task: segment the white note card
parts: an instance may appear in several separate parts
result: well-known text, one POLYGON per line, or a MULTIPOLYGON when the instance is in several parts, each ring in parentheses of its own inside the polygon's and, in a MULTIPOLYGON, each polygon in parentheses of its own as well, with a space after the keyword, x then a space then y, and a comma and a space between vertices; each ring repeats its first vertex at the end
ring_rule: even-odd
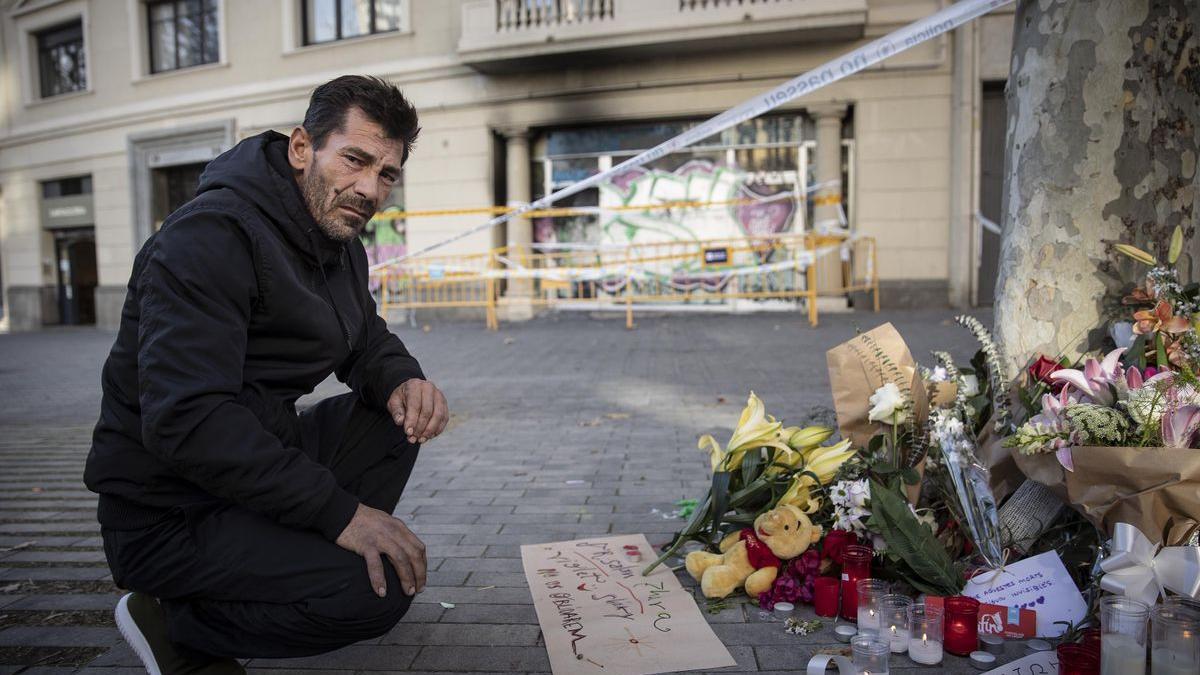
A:
POLYGON ((1055 622, 1079 623, 1087 612, 1086 602, 1070 577, 1060 558, 1051 551, 1007 565, 1001 570, 980 573, 968 582, 962 594, 988 604, 1031 609, 1037 613, 1037 632, 1039 637, 1058 637, 1066 630, 1066 626, 1055 622))

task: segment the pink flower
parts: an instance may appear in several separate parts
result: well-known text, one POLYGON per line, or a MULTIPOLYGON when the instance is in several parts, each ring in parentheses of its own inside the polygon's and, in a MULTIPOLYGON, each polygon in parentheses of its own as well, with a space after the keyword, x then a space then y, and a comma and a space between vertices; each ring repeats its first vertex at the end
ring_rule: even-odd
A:
POLYGON ((1200 406, 1189 404, 1176 407, 1172 407, 1163 415, 1161 432, 1164 446, 1174 448, 1187 448, 1192 447, 1192 443, 1200 426, 1200 406))
POLYGON ((1090 357, 1085 363, 1083 370, 1073 369, 1065 369, 1054 372, 1048 376, 1053 380, 1066 382, 1068 386, 1064 391, 1073 387, 1092 402, 1110 407, 1115 401, 1115 394, 1114 390, 1118 383, 1125 384, 1125 371, 1120 365, 1119 360, 1125 349, 1120 348, 1107 353, 1102 362, 1090 357))

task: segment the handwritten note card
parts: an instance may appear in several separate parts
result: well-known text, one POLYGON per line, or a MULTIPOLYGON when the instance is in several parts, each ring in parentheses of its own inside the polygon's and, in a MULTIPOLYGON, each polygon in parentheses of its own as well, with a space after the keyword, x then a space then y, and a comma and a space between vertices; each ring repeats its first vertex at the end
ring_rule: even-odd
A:
POLYGON ((1070 577, 1060 558, 1053 552, 1047 552, 1006 566, 998 572, 986 572, 978 575, 968 582, 962 594, 975 598, 984 603, 1019 609, 1033 609, 1036 613, 1038 635, 1042 637, 1059 637, 1067 627, 1056 622, 1078 623, 1087 613, 1086 603, 1070 577))
POLYGON ((521 546, 522 560, 554 674, 637 675, 732 666, 736 663, 702 616, 694 600, 665 565, 644 578, 640 571, 656 554, 642 534, 521 546))

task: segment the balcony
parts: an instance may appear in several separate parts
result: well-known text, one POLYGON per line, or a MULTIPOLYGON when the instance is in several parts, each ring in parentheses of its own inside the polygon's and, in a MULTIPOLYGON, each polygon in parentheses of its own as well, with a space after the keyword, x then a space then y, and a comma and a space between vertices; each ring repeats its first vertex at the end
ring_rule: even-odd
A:
POLYGON ((495 74, 584 65, 586 59, 624 60, 662 55, 801 44, 808 42, 857 39, 862 36, 867 19, 867 0, 470 0, 462 5, 462 32, 457 51, 466 64, 482 72, 495 74))

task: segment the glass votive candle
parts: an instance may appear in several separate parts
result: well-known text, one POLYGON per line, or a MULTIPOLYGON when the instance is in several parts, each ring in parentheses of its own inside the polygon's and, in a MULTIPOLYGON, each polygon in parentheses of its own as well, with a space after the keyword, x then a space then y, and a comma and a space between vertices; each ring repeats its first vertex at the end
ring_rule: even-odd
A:
POLYGON ((879 634, 881 630, 880 612, 882 599, 887 593, 887 584, 884 580, 867 578, 858 580, 856 584, 857 604, 857 618, 858 630, 860 634, 879 634))
POLYGON ((1146 661, 1147 625, 1150 609, 1145 603, 1121 596, 1108 596, 1100 600, 1101 638, 1101 675, 1145 675, 1146 661))
POLYGON ((870 568, 873 552, 869 547, 858 545, 850 545, 843 550, 843 565, 841 577, 841 619, 853 622, 857 622, 857 599, 856 584, 859 579, 869 578, 871 574, 870 568))
POLYGON ((908 649, 910 633, 909 622, 909 611, 914 602, 907 596, 896 594, 887 594, 880 600, 880 633, 890 644, 891 652, 896 653, 904 653, 908 649))
POLYGON ((817 577, 814 581, 814 610, 816 615, 822 617, 835 617, 838 612, 838 603, 840 580, 834 577, 817 577))
POLYGON ((1176 675, 1200 673, 1200 610, 1191 609, 1186 604, 1163 604, 1151 612, 1151 675, 1176 675))
POLYGON ((860 634, 851 639, 852 659, 855 672, 865 675, 888 674, 889 668, 890 644, 876 635, 864 635, 860 634))
POLYGON ((1084 643, 1063 643, 1056 648, 1059 664, 1058 675, 1098 675, 1100 671, 1100 660, 1098 651, 1084 643))
POLYGON ((941 663, 943 659, 942 628, 942 613, 939 609, 920 604, 913 604, 908 611, 909 619, 910 637, 908 647, 909 658, 916 663, 924 665, 936 665, 941 663))
POLYGON ((945 599, 944 604, 943 626, 945 651, 958 656, 967 656, 978 649, 978 619, 979 603, 976 599, 964 596, 954 596, 945 599))

